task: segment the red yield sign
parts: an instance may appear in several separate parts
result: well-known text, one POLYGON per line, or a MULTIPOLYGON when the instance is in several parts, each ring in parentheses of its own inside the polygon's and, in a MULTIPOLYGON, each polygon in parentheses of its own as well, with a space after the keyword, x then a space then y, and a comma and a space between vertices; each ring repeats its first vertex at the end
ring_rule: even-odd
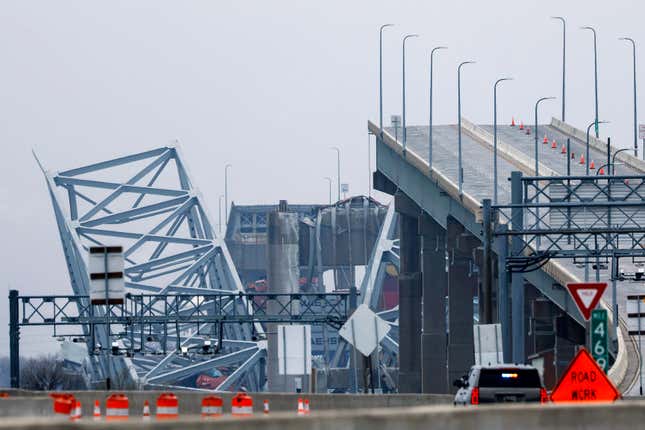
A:
POLYGON ((581 348, 577 355, 571 362, 552 393, 551 398, 551 402, 612 402, 619 398, 620 394, 611 381, 588 352, 585 348, 581 348))
POLYGON ((607 286, 607 283, 568 283, 566 287, 584 318, 589 321, 591 312, 598 304, 607 286))

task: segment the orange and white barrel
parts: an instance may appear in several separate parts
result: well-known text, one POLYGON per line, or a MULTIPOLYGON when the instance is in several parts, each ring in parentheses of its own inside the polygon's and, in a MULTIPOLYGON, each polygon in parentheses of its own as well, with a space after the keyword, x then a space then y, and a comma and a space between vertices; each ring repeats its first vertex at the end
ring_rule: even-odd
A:
POLYGON ((76 400, 72 394, 62 393, 51 393, 50 396, 53 400, 53 411, 56 415, 61 416, 69 416, 75 407, 76 400))
POLYGON ((156 417, 158 420, 177 419, 179 415, 179 405, 178 398, 172 393, 163 393, 157 398, 156 409, 156 417))
POLYGON ((105 416, 107 421, 123 421, 128 420, 129 416, 129 400, 127 396, 123 394, 112 394, 107 398, 106 403, 106 412, 105 416))
POLYGON ((253 414, 253 402, 252 397, 244 393, 237 393, 232 399, 231 411, 233 416, 241 417, 252 416, 253 414))
POLYGON ((269 400, 265 399, 263 402, 263 413, 265 414, 269 414, 270 412, 269 404, 269 400))
POLYGON ((216 396, 207 396, 202 399, 201 408, 201 414, 202 418, 218 417, 222 415, 223 407, 223 398, 216 396))

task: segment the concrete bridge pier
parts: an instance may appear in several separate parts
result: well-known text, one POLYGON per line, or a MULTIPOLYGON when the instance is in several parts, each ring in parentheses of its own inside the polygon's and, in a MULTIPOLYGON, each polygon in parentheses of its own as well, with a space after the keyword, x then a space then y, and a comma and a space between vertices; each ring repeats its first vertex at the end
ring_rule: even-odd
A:
POLYGON ((447 248, 449 253, 448 270, 448 319, 449 323, 448 346, 448 378, 450 382, 466 374, 474 362, 473 317, 473 298, 478 292, 479 275, 474 263, 473 252, 480 244, 480 240, 471 234, 458 222, 451 217, 447 219, 447 248))
POLYGON ((420 239, 418 229, 419 224, 418 220, 421 210, 412 200, 402 193, 396 192, 395 197, 395 207, 399 215, 400 241, 399 305, 399 393, 421 393, 421 316, 422 291, 420 255, 420 239))
POLYGON ((422 393, 448 393, 450 388, 447 371, 446 297, 448 293, 448 278, 446 261, 446 230, 431 217, 424 212, 419 219, 419 230, 422 242, 423 323, 421 341, 421 353, 422 393))

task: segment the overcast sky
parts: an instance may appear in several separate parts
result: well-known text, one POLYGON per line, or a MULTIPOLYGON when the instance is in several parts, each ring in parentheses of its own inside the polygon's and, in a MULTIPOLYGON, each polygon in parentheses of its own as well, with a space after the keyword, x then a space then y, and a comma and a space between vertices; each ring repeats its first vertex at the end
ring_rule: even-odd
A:
MULTIPOLYGON (((1 251, 0 352, 7 346, 7 289, 15 288, 26 294, 71 293, 56 226, 44 180, 30 153, 34 147, 48 169, 58 170, 163 145, 179 138, 195 181, 216 215, 218 196, 223 193, 223 165, 231 162, 231 199, 240 204, 273 203, 279 201, 318 203, 327 201, 326 176, 335 176, 335 153, 328 148, 334 144, 342 149, 342 182, 349 182, 352 194, 366 194, 368 181, 366 120, 378 118, 378 26, 389 21, 398 25, 384 33, 384 101, 386 117, 401 110, 401 36, 408 31, 422 35, 408 44, 408 125, 426 124, 428 111, 428 55, 430 47, 443 43, 451 48, 438 54, 436 66, 435 121, 439 124, 456 123, 456 64, 470 58, 478 63, 463 70, 463 114, 478 123, 492 122, 492 81, 501 76, 513 76, 516 81, 505 83, 498 93, 500 121, 508 123, 512 117, 532 123, 534 101, 541 96, 561 95, 561 24, 548 18, 555 14, 568 18, 567 85, 567 121, 581 128, 593 120, 593 49, 591 33, 579 30, 580 25, 596 25, 598 40, 600 118, 613 122, 600 131, 622 147, 632 143, 632 98, 631 47, 616 38, 625 35, 645 44, 642 1, 336 1, 177 1, 1 0, 0 5, 0 141, 3 149, 0 173, 0 218, 3 234, 1 251)), ((21 346, 25 354, 41 351, 42 339, 24 333, 21 346)), ((560 114, 560 99, 540 105, 542 118, 560 114)))

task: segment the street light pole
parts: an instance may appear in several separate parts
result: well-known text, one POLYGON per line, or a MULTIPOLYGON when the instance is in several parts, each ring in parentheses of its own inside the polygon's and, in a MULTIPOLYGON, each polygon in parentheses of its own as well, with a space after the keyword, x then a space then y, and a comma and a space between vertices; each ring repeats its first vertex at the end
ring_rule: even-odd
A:
POLYGON ((563 17, 559 16, 551 16, 552 19, 560 20, 563 25, 563 32, 562 55, 562 111, 561 118, 562 122, 565 122, 565 93, 566 71, 566 21, 563 17))
POLYGON ((405 158, 407 149, 406 142, 406 135, 407 137, 406 128, 406 94, 405 79, 406 75, 405 70, 405 52, 406 42, 408 38, 418 37, 418 34, 408 34, 403 37, 402 46, 402 137, 403 155, 405 158))
POLYGON ((232 166, 231 164, 226 164, 225 167, 225 194, 224 192, 225 206, 224 210, 225 218, 225 223, 229 222, 228 221, 228 175, 229 169, 233 167, 232 166))
POLYGON ((331 149, 336 151, 337 155, 337 187, 338 193, 337 197, 339 202, 341 199, 341 186, 340 179, 341 181, 340 171, 341 173, 340 166, 340 150, 339 148, 334 146, 335 147, 331 147, 331 149))
POLYGON ((615 171, 616 161, 615 161, 618 154, 622 152, 627 151, 630 149, 628 148, 622 148, 614 153, 612 157, 611 167, 610 165, 608 168, 612 175, 615 175, 616 173, 615 171))
POLYGON ((535 106, 535 131, 534 135, 535 141, 535 147, 534 151, 535 161, 535 176, 539 176, 539 162, 538 155, 539 157, 538 146, 538 106, 542 101, 546 100, 555 99, 555 97, 542 97, 536 101, 535 106))
POLYGON ((331 207, 332 201, 332 179, 329 177, 324 177, 324 179, 328 181, 329 185, 329 204, 331 207))
MULTIPOLYGON (((585 171, 587 176, 589 175, 589 166, 590 162, 589 158, 590 154, 590 128, 595 124, 601 124, 608 123, 608 121, 600 121, 596 120, 590 124, 589 125, 586 130, 586 153, 585 157, 586 157, 585 163, 586 167, 585 171)), ((596 129, 598 128, 596 125, 596 129)))
POLYGON ((594 76, 595 98, 595 133, 597 139, 599 137, 598 118, 598 79, 597 56, 597 38, 596 31, 593 27, 585 26, 580 28, 584 30, 589 30, 593 32, 594 52, 594 76))
POLYGON ((429 90, 429 156, 428 160, 429 166, 429 173, 432 169, 432 160, 433 126, 433 59, 435 51, 448 48, 445 46, 439 46, 432 49, 430 55, 429 90))
POLYGON ((224 195, 219 195, 219 209, 218 213, 219 217, 219 232, 221 235, 222 229, 222 200, 224 197, 224 195))
MULTIPOLYGON (((634 144, 634 156, 637 157, 638 155, 638 136, 637 113, 637 97, 636 74, 636 46, 635 42, 632 38, 626 37, 622 37, 618 39, 628 41, 632 44, 633 54, 633 110, 634 118, 633 122, 634 144)), ((645 148, 642 153, 645 160, 645 148)))
POLYGON ((393 26, 393 24, 385 24, 380 27, 379 34, 379 116, 380 136, 381 140, 383 136, 383 83, 382 76, 383 72, 382 67, 383 36, 383 31, 385 28, 393 26))
POLYGON ((493 168, 494 166, 493 197, 493 203, 495 206, 498 202, 498 185, 497 162, 497 142, 498 144, 497 135, 497 87, 499 83, 504 81, 513 80, 513 78, 504 77, 497 80, 494 84, 494 116, 493 121, 494 153, 493 168))
POLYGON ((462 155, 462 142, 461 119, 461 69, 463 65, 470 64, 474 64, 474 61, 464 61, 459 64, 457 72, 458 76, 458 188, 460 196, 463 192, 463 178, 462 155))
POLYGON ((368 162, 368 197, 371 198, 372 181, 371 164, 371 153, 370 136, 371 134, 368 130, 367 136, 367 140, 368 162))

